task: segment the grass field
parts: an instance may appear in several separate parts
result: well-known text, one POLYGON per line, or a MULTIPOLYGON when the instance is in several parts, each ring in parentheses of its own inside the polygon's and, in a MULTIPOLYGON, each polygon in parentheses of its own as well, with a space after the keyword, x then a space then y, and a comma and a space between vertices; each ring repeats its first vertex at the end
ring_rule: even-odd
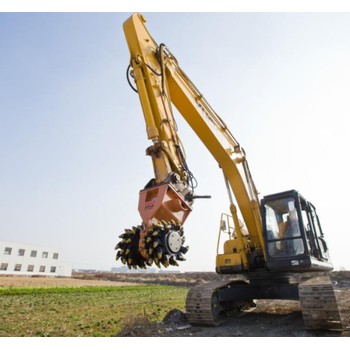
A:
POLYGON ((43 336, 65 336, 69 337, 84 336, 115 336, 126 325, 137 319, 145 316, 152 321, 161 321, 170 310, 176 308, 184 311, 185 305, 185 300, 188 289, 181 287, 151 285, 147 286, 123 286, 113 287, 105 286, 71 287, 0 287, 0 337, 43 336))

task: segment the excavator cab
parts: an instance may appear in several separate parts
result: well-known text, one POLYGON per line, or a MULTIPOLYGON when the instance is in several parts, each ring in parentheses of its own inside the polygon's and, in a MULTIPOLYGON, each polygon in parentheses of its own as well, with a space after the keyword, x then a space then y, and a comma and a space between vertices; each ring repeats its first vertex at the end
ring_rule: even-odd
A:
POLYGON ((266 266, 268 270, 305 271, 328 271, 333 269, 329 256, 329 252, 317 214, 314 206, 303 197, 296 190, 293 190, 266 196, 261 200, 261 206, 266 257, 266 266))

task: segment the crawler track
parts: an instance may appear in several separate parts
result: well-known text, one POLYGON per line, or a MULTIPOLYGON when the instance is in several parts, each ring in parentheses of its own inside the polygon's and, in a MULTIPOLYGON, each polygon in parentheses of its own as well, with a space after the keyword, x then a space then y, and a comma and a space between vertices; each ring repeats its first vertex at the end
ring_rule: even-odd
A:
POLYGON ((187 296, 186 303, 186 313, 189 323, 197 325, 214 326, 221 324, 224 320, 220 315, 223 310, 218 301, 217 295, 217 291, 225 287, 231 283, 229 282, 224 282, 211 282, 191 288, 187 296))
MULTIPOLYGON (((186 312, 188 320, 191 324, 205 326, 217 326, 226 321, 233 311, 239 311, 251 307, 251 301, 247 300, 238 300, 244 298, 245 293, 234 287, 240 284, 247 284, 248 289, 245 289, 252 298, 257 299, 288 299, 286 294, 279 294, 277 298, 273 295, 267 295, 263 297, 257 293, 254 289, 250 290, 249 284, 243 281, 215 281, 205 284, 193 287, 188 293, 186 303, 186 312), (231 302, 227 295, 233 296, 232 300, 236 300, 231 302)), ((295 300, 299 297, 300 305, 306 330, 317 330, 340 331, 349 330, 349 318, 350 316, 349 305, 342 305, 342 300, 338 300, 340 295, 339 291, 335 290, 329 276, 323 275, 312 276, 302 275, 293 275, 300 280, 297 283, 296 297, 289 300, 295 300)), ((270 284, 266 286, 261 285, 262 288, 272 288, 275 286, 270 284)))
POLYGON ((328 277, 316 277, 299 284, 299 294, 300 302, 305 328, 308 329, 333 330, 342 331, 344 327, 343 326, 333 285, 328 277))

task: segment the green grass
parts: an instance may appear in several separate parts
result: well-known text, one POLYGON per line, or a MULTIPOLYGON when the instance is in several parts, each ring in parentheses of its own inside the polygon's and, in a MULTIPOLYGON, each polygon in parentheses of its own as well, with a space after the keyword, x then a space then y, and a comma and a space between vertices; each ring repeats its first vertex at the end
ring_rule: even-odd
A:
POLYGON ((0 288, 0 337, 41 336, 113 336, 117 335, 124 325, 131 322, 131 320, 145 317, 152 321, 161 321, 172 308, 185 309, 185 300, 188 289, 178 287, 153 285, 148 286, 96 287, 39 287, 33 288, 25 287, 21 288, 13 287, 0 288))

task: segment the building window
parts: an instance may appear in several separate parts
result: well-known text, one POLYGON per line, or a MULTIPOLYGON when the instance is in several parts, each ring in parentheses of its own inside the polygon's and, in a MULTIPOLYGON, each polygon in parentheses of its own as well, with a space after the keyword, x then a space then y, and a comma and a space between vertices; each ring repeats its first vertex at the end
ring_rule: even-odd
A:
POLYGON ((56 271, 56 267, 55 266, 51 266, 50 271, 51 273, 55 273, 56 271))
POLYGON ((4 254, 5 255, 11 255, 12 249, 11 247, 5 247, 4 254))
POLYGON ((25 249, 19 249, 18 252, 18 256, 24 256, 25 252, 25 249))
POLYGON ((40 266, 39 271, 40 272, 45 272, 45 266, 40 266))
POLYGON ((42 258, 48 258, 48 252, 43 252, 42 254, 42 258))
POLYGON ((58 253, 53 253, 53 259, 58 259, 59 255, 58 253))
POLYGON ((0 267, 0 271, 6 271, 8 267, 8 264, 6 263, 1 263, 0 267))
POLYGON ((32 257, 36 257, 37 255, 37 251, 36 250, 32 250, 31 253, 30 257, 31 256, 32 257))
POLYGON ((19 264, 16 264, 14 270, 15 271, 21 271, 21 266, 23 265, 19 264))
POLYGON ((29 272, 33 272, 34 270, 34 265, 28 265, 27 271, 29 272))

